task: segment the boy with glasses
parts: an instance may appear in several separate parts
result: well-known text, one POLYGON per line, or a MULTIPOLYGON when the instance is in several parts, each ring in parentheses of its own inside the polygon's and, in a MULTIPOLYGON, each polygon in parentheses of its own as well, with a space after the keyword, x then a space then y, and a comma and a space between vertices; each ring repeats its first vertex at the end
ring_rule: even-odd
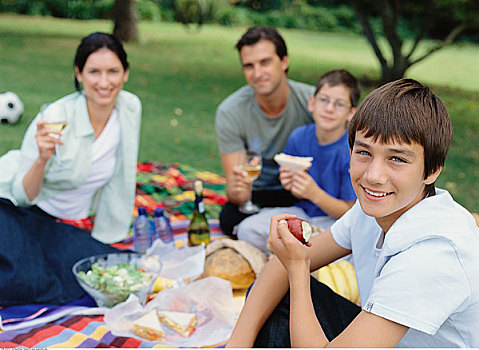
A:
POLYGON ((295 170, 284 167, 280 167, 280 179, 282 187, 301 200, 290 207, 263 208, 259 214, 248 217, 238 225, 237 230, 238 239, 247 241, 261 250, 267 252, 266 244, 268 235, 270 218, 280 213, 287 213, 296 215, 326 230, 353 205, 356 198, 351 182, 349 174, 350 151, 347 137, 347 123, 354 113, 360 98, 360 90, 359 83, 355 77, 346 70, 332 70, 319 78, 314 95, 308 99, 308 109, 313 115, 315 123, 299 127, 292 132, 283 153, 294 156, 313 157, 312 165, 307 171, 295 170))

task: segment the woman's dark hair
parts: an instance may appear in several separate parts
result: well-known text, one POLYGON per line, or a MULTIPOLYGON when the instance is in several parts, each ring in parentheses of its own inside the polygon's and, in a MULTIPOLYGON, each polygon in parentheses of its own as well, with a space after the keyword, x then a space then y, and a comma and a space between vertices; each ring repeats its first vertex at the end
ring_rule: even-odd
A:
MULTIPOLYGON (((103 48, 106 48, 116 54, 121 62, 125 71, 129 69, 129 64, 127 60, 127 55, 120 40, 111 34, 100 32, 95 32, 83 38, 79 46, 78 46, 74 60, 74 66, 77 67, 80 72, 82 72, 89 55, 103 48)), ((75 87, 80 92, 80 85, 75 75, 74 81, 75 87)))

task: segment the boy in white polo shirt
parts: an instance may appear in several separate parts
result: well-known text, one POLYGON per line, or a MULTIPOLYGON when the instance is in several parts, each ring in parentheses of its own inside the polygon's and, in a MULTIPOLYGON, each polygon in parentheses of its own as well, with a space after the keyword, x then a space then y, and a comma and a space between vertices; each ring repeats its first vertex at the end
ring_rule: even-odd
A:
POLYGON ((452 135, 451 122, 444 104, 428 88, 411 79, 402 79, 385 85, 367 95, 349 125, 349 140, 351 148, 351 179, 359 201, 327 231, 313 238, 307 247, 298 242, 288 230, 285 219, 293 216, 285 214, 272 217, 269 241, 275 256, 266 266, 252 288, 228 345, 232 347, 290 347, 479 347, 479 233, 473 216, 453 200, 447 191, 435 189, 434 183, 442 170, 452 135), (318 282, 310 279, 310 272, 350 253, 353 257, 361 296, 361 309, 346 301, 318 282))

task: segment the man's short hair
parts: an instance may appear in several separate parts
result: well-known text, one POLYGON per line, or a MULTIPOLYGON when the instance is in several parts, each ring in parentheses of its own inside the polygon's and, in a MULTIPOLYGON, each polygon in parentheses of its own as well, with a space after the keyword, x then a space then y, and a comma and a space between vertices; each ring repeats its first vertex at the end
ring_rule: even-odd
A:
MULTIPOLYGON (((450 118, 446 108, 441 100, 426 86, 413 79, 401 79, 386 84, 370 93, 360 105, 348 126, 350 147, 352 148, 354 144, 356 133, 360 131, 367 137, 382 143, 401 142, 408 144, 415 142, 424 147, 424 179, 444 166, 446 155, 452 139, 452 127, 450 118)), ((434 184, 426 185, 426 195, 435 195, 434 184)))
POLYGON ((314 95, 318 93, 325 84, 327 84, 332 87, 342 85, 348 89, 350 98, 350 102, 352 107, 356 107, 359 103, 361 91, 360 90, 360 83, 351 73, 343 69, 339 69, 330 71, 322 75, 319 79, 317 83, 316 88, 314 95))
POLYGON ((287 48, 284 40, 275 28, 262 26, 257 26, 253 27, 250 27, 246 32, 239 40, 236 45, 236 49, 240 52, 242 47, 246 45, 246 46, 253 45, 257 43, 262 40, 268 40, 272 42, 275 46, 277 54, 282 61, 284 56, 287 56, 287 48))

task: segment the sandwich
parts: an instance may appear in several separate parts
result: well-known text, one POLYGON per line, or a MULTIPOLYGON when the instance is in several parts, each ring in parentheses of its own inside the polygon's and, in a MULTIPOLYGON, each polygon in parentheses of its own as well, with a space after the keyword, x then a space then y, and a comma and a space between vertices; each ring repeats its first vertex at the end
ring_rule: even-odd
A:
POLYGON ((189 337, 193 332, 197 324, 197 319, 195 313, 191 313, 170 311, 158 311, 158 316, 161 322, 185 337, 189 337))
POLYGON ((294 156, 288 155, 284 153, 279 153, 274 156, 274 158, 275 162, 279 164, 280 166, 284 166, 289 168, 293 170, 302 170, 306 171, 307 170, 311 167, 311 163, 313 159, 313 157, 306 157, 294 156))
POLYGON ((160 321, 158 317, 156 309, 154 309, 149 312, 133 322, 133 327, 132 331, 139 336, 143 338, 147 339, 151 341, 159 340, 163 339, 165 335, 164 331, 161 326, 160 321))

